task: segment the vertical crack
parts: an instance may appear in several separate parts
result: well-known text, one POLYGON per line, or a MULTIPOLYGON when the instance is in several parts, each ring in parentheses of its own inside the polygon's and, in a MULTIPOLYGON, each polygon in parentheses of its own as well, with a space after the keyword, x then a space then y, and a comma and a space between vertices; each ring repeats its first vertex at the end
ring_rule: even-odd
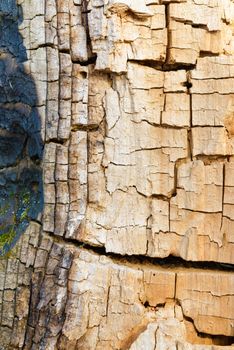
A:
POLYGON ((7 256, 6 261, 6 265, 4 278, 3 285, 2 297, 2 301, 0 313, 1 314, 0 325, 2 325, 3 317, 3 308, 4 302, 3 304, 4 298, 4 294, 6 283, 6 279, 7 275, 8 263, 9 259, 7 256))
POLYGON ((175 279, 174 292, 174 300, 176 300, 177 290, 177 273, 175 273, 175 279))
POLYGON ((222 190, 222 216, 221 220, 220 229, 221 230, 223 225, 224 211, 224 200, 225 190, 225 186, 226 170, 226 164, 224 161, 223 166, 223 175, 222 190))
POLYGON ((154 350, 157 350, 157 337, 158 327, 157 325, 155 332, 155 341, 154 350))
POLYGON ((191 79, 191 72, 189 71, 187 71, 187 80, 186 84, 187 88, 187 92, 189 95, 190 113, 190 126, 188 132, 188 150, 189 154, 188 155, 192 162, 193 157, 192 140, 192 135, 193 119, 192 102, 192 97, 191 86, 192 88, 191 79))
POLYGON ((14 309, 13 313, 14 317, 12 329, 14 331, 16 327, 16 312, 17 296, 17 291, 19 287, 19 279, 20 265, 21 261, 20 260, 22 252, 23 242, 23 237, 21 237, 21 242, 19 250, 19 258, 17 259, 18 261, 17 270, 16 287, 14 294, 14 309))
POLYGON ((106 318, 108 318, 109 304, 109 300, 110 294, 111 284, 110 286, 109 284, 107 293, 106 308, 106 318))
POLYGON ((82 22, 83 27, 86 29, 87 50, 88 56, 88 62, 91 63, 91 64, 96 62, 97 56, 92 50, 92 43, 90 35, 89 26, 89 22, 88 15, 90 12, 90 10, 88 10, 88 0, 82 0, 81 3, 82 22))
POLYGON ((165 17, 166 21, 167 35, 167 40, 166 57, 165 62, 163 66, 163 68, 170 64, 170 55, 171 39, 170 22, 170 9, 169 4, 165 4, 165 17))

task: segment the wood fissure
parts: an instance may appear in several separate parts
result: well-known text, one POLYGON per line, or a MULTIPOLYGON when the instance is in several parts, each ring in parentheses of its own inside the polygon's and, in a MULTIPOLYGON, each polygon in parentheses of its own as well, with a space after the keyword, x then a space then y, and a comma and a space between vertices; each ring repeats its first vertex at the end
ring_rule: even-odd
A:
POLYGON ((0 349, 49 350, 99 350, 144 349, 211 350, 234 349, 233 326, 234 302, 234 39, 233 33, 234 5, 233 0, 66 0, 42 0, 32 5, 30 0, 6 0, 0 4, 0 349))

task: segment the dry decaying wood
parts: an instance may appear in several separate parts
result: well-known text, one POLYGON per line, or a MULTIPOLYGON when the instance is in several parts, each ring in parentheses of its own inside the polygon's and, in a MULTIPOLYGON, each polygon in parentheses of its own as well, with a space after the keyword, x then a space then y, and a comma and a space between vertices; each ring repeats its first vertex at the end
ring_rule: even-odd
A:
MULTIPOLYGON (((41 119, 41 135, 44 145, 43 167, 44 201, 43 214, 33 219, 10 254, 0 259, 0 349, 83 350, 103 349, 158 350, 211 350, 234 349, 234 251, 234 25, 234 0, 18 0, 8 0, 0 5, 0 23, 12 23, 1 27, 0 62, 5 64, 5 50, 9 54, 8 67, 15 67, 12 62, 21 62, 21 70, 33 83, 37 96, 30 105, 19 93, 19 88, 14 90, 23 119, 26 107, 37 111, 41 119), (13 28, 11 39, 5 39, 9 33, 3 28, 13 28), (19 48, 24 49, 26 56, 22 57, 19 48)), ((39 170, 41 165, 34 152, 28 154, 39 170)), ((12 98, 8 89, 4 92, 8 105, 12 98)), ((33 92, 30 88, 25 95, 30 96, 33 92)), ((18 85, 24 91, 22 82, 18 85)), ((10 79, 6 72, 6 82, 10 79)))

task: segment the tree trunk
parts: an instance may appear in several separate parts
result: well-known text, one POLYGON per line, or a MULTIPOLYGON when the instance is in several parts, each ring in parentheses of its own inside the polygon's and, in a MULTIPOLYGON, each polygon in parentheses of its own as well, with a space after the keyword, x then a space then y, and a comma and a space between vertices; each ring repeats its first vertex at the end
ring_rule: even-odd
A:
POLYGON ((234 272, 234 45, 233 36, 234 0, 17 0, 3 0, 0 4, 0 252, 0 349, 81 350, 141 350, 199 350, 234 349, 234 272))

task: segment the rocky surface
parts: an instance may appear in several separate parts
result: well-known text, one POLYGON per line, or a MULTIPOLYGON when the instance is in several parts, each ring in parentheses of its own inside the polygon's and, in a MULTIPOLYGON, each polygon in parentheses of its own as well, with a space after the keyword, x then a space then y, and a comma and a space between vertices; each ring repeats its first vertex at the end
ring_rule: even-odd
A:
POLYGON ((234 215, 234 50, 233 32, 234 6, 233 0, 68 0, 33 1, 28 0, 7 0, 0 4, 0 90, 0 174, 1 212, 3 199, 10 204, 9 212, 0 215, 11 226, 14 215, 19 215, 15 205, 16 197, 20 213, 27 211, 27 222, 22 225, 13 249, 0 260, 0 349, 81 350, 107 349, 154 350, 209 350, 234 349, 234 277, 233 273, 234 215), (26 209, 22 195, 5 199, 10 187, 28 188, 32 200, 26 209), (44 208, 41 218, 42 200, 40 195, 42 142, 44 146, 43 168, 44 208), (27 168, 24 178, 5 175, 9 168, 27 168))

